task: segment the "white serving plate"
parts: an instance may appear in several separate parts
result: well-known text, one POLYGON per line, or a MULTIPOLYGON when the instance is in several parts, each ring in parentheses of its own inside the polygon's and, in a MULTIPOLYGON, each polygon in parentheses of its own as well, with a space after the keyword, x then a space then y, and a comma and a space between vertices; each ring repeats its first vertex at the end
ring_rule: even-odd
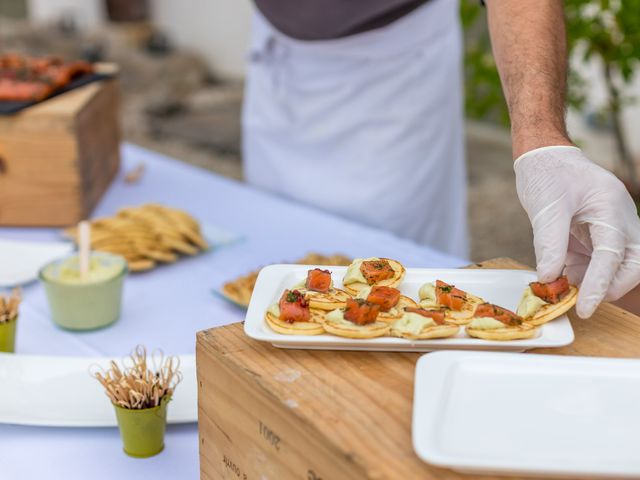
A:
MULTIPOLYGON (((338 350, 395 351, 414 351, 423 352, 444 349, 457 349, 523 351, 534 348, 560 347, 570 344, 574 339, 573 329, 566 315, 540 327, 538 336, 532 339, 508 341, 489 341, 467 337, 463 328, 456 337, 431 340, 414 340, 386 337, 370 339, 351 339, 328 335, 285 335, 272 331, 265 322, 264 315, 269 305, 278 301, 284 289, 288 288, 306 278, 307 271, 315 266, 281 264, 268 266, 262 269, 257 280, 245 320, 244 331, 250 338, 271 343, 276 347, 287 348, 338 350)), ((417 300, 419 287, 426 282, 442 279, 489 301, 515 311, 524 288, 537 278, 534 272, 522 270, 456 269, 428 269, 408 268, 404 280, 399 288, 403 294, 417 300)), ((331 271, 334 285, 339 288, 343 287, 341 280, 348 267, 337 267, 317 266, 331 271)))
POLYGON ((0 288, 14 287, 27 284, 36 280, 40 269, 49 262, 67 255, 73 250, 72 242, 41 242, 0 239, 0 288))
POLYGON ((637 440, 640 429, 640 360, 552 356, 481 352, 439 352, 420 357, 416 367, 412 432, 414 449, 420 458, 429 463, 467 473, 514 475, 532 475, 611 478, 615 477, 640 478, 640 445, 637 440))
MULTIPOLYGON (((96 427, 117 426, 114 409, 100 384, 90 373, 97 366, 107 368, 111 358, 66 357, 21 355, 0 353, 0 423, 63 427, 96 427)), ((194 355, 180 355, 180 369, 183 375, 183 380, 177 387, 168 408, 168 423, 188 423, 197 421, 197 386, 194 355)))

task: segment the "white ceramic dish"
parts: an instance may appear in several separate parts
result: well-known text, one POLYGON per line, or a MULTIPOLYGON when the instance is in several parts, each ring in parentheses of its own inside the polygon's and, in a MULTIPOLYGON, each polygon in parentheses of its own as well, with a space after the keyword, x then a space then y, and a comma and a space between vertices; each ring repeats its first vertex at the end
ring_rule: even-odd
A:
MULTIPOLYGON (((63 427, 96 427, 117 426, 114 409, 99 382, 90 376, 90 370, 97 366, 108 367, 110 358, 63 357, 22 355, 0 353, 0 423, 63 427)), ((177 387, 168 409, 168 423, 188 423, 197 421, 197 386, 194 355, 182 355, 180 359, 180 369, 183 375, 183 380, 177 387)))
POLYGON ((514 475, 532 475, 611 478, 616 477, 640 478, 640 458, 638 440, 640 428, 640 360, 552 356, 481 352, 439 352, 421 357, 416 366, 412 433, 414 449, 420 458, 429 463, 467 473, 514 475))
MULTIPOLYGON (((405 339, 386 337, 362 340, 345 338, 329 335, 303 336, 283 335, 272 331, 264 321, 264 314, 269 305, 278 301, 283 290, 306 278, 307 271, 316 267, 300 265, 272 265, 262 269, 258 277, 245 320, 244 331, 250 338, 271 343, 277 347, 310 349, 388 351, 429 351, 443 349, 459 349, 523 351, 534 348, 560 347, 570 344, 574 339, 573 329, 566 315, 541 327, 537 337, 525 340, 505 341, 492 341, 470 338, 464 334, 463 328, 455 338, 413 341, 405 339)), ((402 293, 417 300, 419 287, 426 282, 441 279, 482 297, 488 301, 515 310, 523 290, 536 277, 534 272, 521 270, 449 269, 427 269, 407 268, 405 279, 399 287, 402 293)), ((330 269, 335 287, 342 287, 341 281, 347 267, 323 267, 317 268, 330 269)))
POLYGON ((35 281, 41 268, 49 262, 67 255, 73 250, 73 245, 69 242, 45 242, 23 241, 0 239, 0 288, 8 288, 23 285, 35 281))

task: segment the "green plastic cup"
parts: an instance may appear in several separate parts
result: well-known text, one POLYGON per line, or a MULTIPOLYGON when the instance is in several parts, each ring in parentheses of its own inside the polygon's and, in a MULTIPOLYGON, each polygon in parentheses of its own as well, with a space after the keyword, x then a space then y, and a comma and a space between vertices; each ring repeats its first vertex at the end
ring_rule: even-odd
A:
POLYGON ((7 322, 0 322, 0 352, 13 353, 15 350, 15 341, 17 322, 17 316, 7 322))
POLYGON ((123 450, 127 455, 138 458, 145 458, 153 456, 161 452, 164 448, 164 436, 166 427, 167 405, 170 401, 170 397, 164 397, 158 406, 145 409, 129 409, 114 405, 121 437, 123 444, 123 450))
POLYGON ((91 257, 91 267, 89 279, 83 282, 79 278, 77 256, 55 261, 45 266, 40 272, 39 277, 44 285, 53 321, 62 328, 72 330, 93 330, 105 327, 115 322, 120 317, 123 285, 127 270, 127 263, 123 257, 102 252, 92 252, 91 257))

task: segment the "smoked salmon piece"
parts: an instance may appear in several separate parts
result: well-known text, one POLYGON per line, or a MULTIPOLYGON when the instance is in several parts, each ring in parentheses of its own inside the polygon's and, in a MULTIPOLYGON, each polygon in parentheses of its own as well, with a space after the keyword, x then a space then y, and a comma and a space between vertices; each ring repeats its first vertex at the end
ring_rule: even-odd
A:
POLYGON ((513 312, 504 308, 488 303, 484 303, 477 306, 474 316, 477 317, 488 317, 493 318, 509 326, 522 325, 522 318, 513 312))
POLYGON ((552 304, 558 303, 570 290, 570 286, 566 276, 562 276, 551 282, 546 283, 538 282, 533 282, 529 284, 533 294, 545 301, 552 304))
POLYGON ((425 317, 433 319, 436 324, 441 325, 445 324, 445 316, 444 312, 436 310, 429 310, 421 308, 411 307, 405 307, 405 312, 414 313, 418 314, 425 317))
POLYGON ((307 279, 305 285, 308 290, 312 290, 318 292, 324 293, 328 292, 331 286, 331 272, 327 270, 322 270, 317 268, 308 271, 307 279))
POLYGON ((368 302, 380 305, 380 311, 387 312, 397 304, 400 298, 400 292, 397 288, 382 286, 373 286, 367 298, 368 302))
POLYGON ((436 280, 436 286, 435 290, 436 294, 436 300, 439 305, 445 306, 455 311, 461 311, 463 308, 466 301, 467 294, 454 286, 440 280, 436 280))
POLYGON ((395 272, 387 260, 373 260, 371 261, 363 261, 360 267, 361 272, 369 285, 372 285, 383 280, 391 278, 395 275, 395 272))
POLYGON ((361 299, 353 299, 349 298, 346 303, 346 307, 344 313, 344 318, 349 321, 358 325, 365 325, 375 322, 380 309, 380 306, 361 299))
POLYGON ((310 312, 308 303, 303 294, 296 290, 285 290, 279 302, 280 312, 280 320, 290 323, 299 322, 310 322, 310 312))

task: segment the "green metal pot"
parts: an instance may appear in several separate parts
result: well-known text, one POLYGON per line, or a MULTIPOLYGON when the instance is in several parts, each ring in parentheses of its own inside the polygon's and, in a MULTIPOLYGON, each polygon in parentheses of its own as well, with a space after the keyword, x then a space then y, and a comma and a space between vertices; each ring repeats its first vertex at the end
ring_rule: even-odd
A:
POLYGON ((44 267, 40 272, 39 277, 45 288, 52 318, 57 325, 65 329, 82 331, 99 329, 110 325, 116 321, 120 315, 124 279, 127 273, 127 265, 125 260, 121 257, 101 252, 93 252, 91 256, 105 258, 118 263, 120 267, 116 275, 110 278, 103 280, 84 283, 66 283, 47 274, 51 267, 60 264, 59 260, 44 267))
POLYGON ((167 405, 171 398, 167 396, 163 398, 158 406, 145 409, 129 409, 114 405, 124 449, 125 453, 130 456, 138 458, 145 458, 153 456, 161 452, 164 448, 164 436, 166 427, 167 405))
POLYGON ((13 353, 15 350, 15 340, 17 324, 17 315, 16 317, 7 322, 0 322, 0 352, 13 353))

